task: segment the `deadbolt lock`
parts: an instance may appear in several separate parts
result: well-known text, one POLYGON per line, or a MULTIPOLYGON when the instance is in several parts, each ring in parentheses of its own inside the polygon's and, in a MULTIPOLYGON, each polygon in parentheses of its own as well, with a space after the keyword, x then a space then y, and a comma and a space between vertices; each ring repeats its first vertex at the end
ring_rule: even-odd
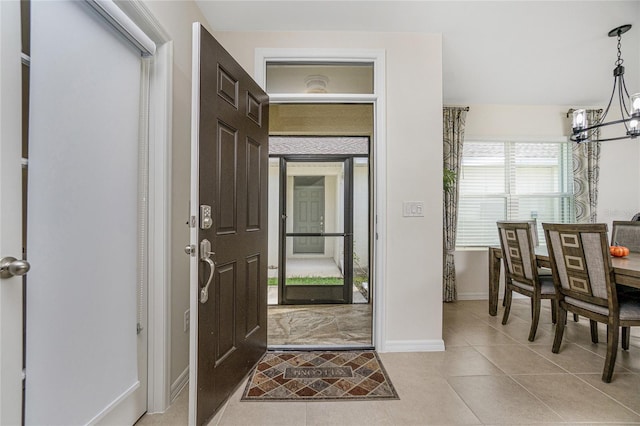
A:
POLYGON ((213 226, 212 211, 212 210, 211 206, 207 205, 201 205, 200 208, 200 228, 204 230, 209 229, 213 226))

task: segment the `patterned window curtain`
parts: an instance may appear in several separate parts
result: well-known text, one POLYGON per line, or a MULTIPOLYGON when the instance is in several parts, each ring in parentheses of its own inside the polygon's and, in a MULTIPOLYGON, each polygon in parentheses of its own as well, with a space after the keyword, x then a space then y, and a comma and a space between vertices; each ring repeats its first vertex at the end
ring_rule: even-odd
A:
MULTIPOLYGON (((457 225, 458 207, 458 186, 457 179, 453 179, 443 193, 443 218, 444 222, 443 245, 443 302, 454 302, 457 298, 456 281, 454 257, 457 225)), ((458 177, 462 156, 465 123, 468 107, 443 107, 443 173, 450 173, 458 177)))
MULTIPOLYGON (((577 223, 597 223, 597 217, 598 186, 599 178, 600 144, 598 140, 601 132, 597 130, 592 137, 590 142, 574 144, 573 149, 573 168, 574 200, 576 220, 577 223)), ((600 118, 603 110, 587 110, 588 123, 596 123, 600 118)), ((570 109, 570 113, 574 112, 570 109)))

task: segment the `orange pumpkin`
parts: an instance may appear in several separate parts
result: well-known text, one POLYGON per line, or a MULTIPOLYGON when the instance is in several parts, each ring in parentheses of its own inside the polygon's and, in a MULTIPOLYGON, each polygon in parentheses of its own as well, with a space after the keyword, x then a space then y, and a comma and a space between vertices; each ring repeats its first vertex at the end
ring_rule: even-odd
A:
POLYGON ((623 257, 629 255, 630 251, 627 247, 621 246, 610 246, 610 253, 612 256, 619 257, 623 257))

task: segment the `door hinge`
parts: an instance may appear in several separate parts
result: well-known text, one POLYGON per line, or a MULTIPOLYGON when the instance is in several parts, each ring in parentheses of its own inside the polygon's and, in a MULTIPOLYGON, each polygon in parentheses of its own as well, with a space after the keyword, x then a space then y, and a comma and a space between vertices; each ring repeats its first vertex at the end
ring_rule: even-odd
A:
POLYGON ((26 369, 23 369, 22 372, 22 381, 25 381, 26 379, 26 369))
POLYGON ((144 327, 139 323, 138 322, 136 328, 137 334, 140 334, 144 329, 144 327))

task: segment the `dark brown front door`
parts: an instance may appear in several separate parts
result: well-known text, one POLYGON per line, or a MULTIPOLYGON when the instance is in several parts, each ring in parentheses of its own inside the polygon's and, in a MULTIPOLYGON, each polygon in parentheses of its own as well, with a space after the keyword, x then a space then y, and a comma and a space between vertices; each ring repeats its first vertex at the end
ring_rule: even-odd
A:
POLYGON ((198 282, 197 303, 191 303, 192 311, 197 306, 197 358, 195 423, 201 425, 213 416, 266 350, 267 288, 267 217, 268 97, 221 45, 200 24, 194 24, 194 54, 200 63, 194 62, 194 112, 194 142, 198 156, 192 160, 199 173, 192 173, 192 182, 197 175, 197 202, 192 201, 192 243, 196 248, 197 278, 198 282))

